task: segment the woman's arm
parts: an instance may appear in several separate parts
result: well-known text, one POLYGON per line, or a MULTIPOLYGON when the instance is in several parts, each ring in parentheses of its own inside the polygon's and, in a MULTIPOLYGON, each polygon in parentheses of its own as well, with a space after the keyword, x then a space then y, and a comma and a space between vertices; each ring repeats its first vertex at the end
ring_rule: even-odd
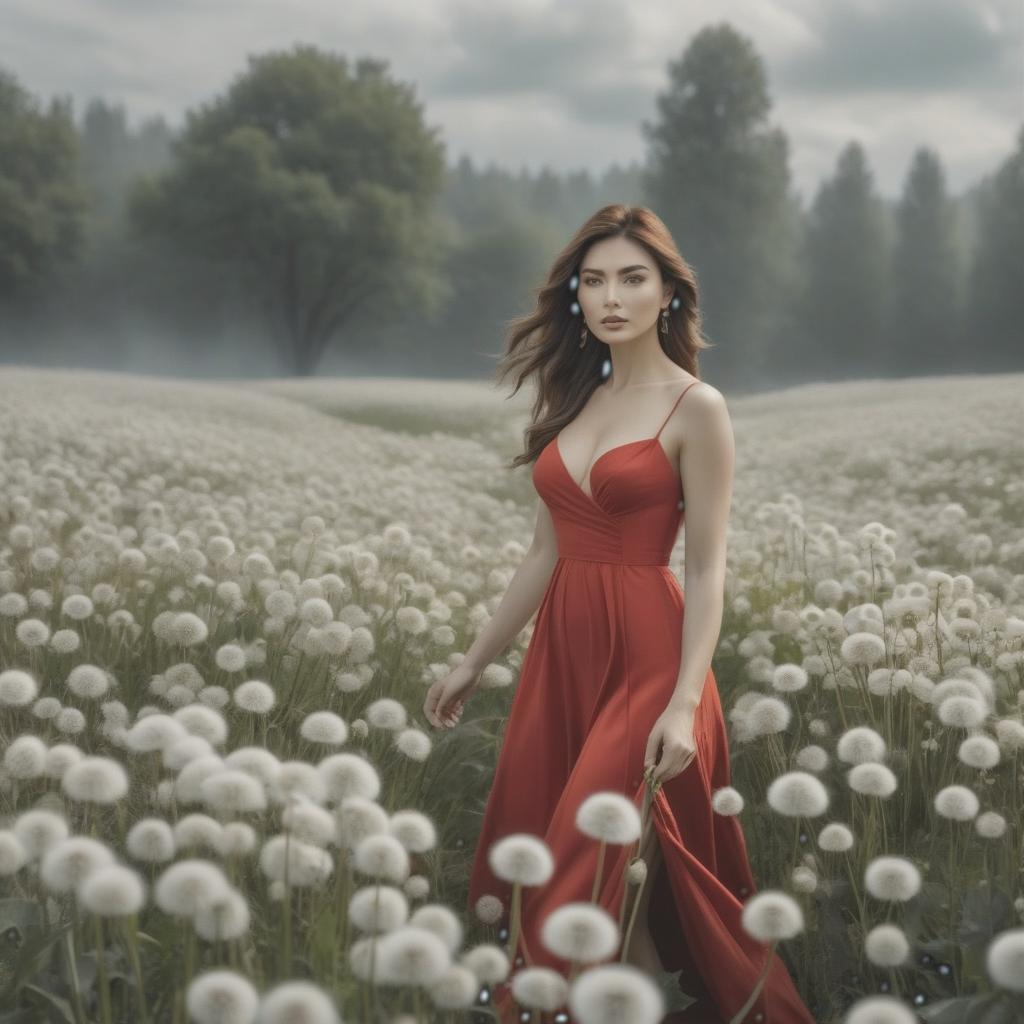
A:
POLYGON ((542 498, 539 502, 534 537, 530 547, 516 571, 496 611, 465 654, 464 662, 479 673, 499 656, 525 626, 538 608, 546 589, 558 557, 555 533, 549 510, 542 498))
POLYGON ((682 633, 682 653, 676 688, 670 700, 670 706, 693 712, 699 704, 720 632, 724 600, 727 531, 731 502, 735 447, 731 422, 724 398, 716 389, 706 386, 698 389, 686 411, 685 439, 680 464, 685 502, 685 524, 684 619, 682 633))

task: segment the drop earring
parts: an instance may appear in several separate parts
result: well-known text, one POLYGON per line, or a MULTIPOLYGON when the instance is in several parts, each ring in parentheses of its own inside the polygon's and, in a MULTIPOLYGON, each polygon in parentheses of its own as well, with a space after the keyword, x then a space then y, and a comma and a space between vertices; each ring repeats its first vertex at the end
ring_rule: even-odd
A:
MULTIPOLYGON (((667 335, 669 327, 669 307, 662 310, 661 316, 659 322, 659 330, 662 335, 667 335)), ((674 296, 669 305, 671 309, 678 309, 681 305, 681 301, 678 296, 674 296)))
MULTIPOLYGON (((578 347, 582 348, 586 345, 588 337, 588 332, 585 321, 580 336, 580 341, 578 347)), ((571 292, 575 292, 578 286, 579 280, 579 276, 574 273, 569 282, 569 288, 571 292)), ((581 308, 577 300, 574 299, 570 306, 570 310, 573 315, 580 315, 581 308)))

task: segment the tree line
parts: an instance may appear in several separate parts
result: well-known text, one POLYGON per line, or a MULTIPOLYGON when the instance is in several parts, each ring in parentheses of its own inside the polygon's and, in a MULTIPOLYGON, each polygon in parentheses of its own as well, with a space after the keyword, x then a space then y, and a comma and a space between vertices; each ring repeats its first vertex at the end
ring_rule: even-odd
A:
POLYGON ((503 324, 529 305, 553 255, 588 214, 609 201, 649 205, 663 218, 697 273, 710 348, 702 356, 702 375, 727 387, 757 389, 809 380, 1021 369, 1024 315, 1024 131, 994 172, 958 197, 949 195, 940 156, 926 146, 916 149, 896 201, 878 195, 865 149, 853 139, 838 153, 834 169, 805 208, 789 177, 789 139, 770 119, 771 101, 765 65, 750 41, 726 23, 702 29, 670 66, 654 119, 641 125, 647 149, 644 161, 598 174, 480 168, 464 157, 449 167, 438 130, 428 126, 412 85, 395 80, 382 60, 356 60, 309 45, 253 56, 222 94, 188 113, 180 131, 156 117, 130 130, 122 107, 94 98, 77 124, 69 99, 53 99, 46 110, 12 75, 0 70, 0 355, 7 362, 70 362, 140 370, 211 365, 211 352, 224 348, 220 368, 250 374, 385 373, 488 377, 499 354, 503 324))

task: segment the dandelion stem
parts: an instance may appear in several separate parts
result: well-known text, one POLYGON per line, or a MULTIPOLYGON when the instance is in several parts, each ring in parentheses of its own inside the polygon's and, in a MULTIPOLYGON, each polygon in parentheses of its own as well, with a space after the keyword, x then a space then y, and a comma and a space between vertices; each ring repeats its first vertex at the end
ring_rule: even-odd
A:
POLYGON ((136 979, 139 1020, 142 1024, 148 1024, 148 1018, 144 988, 144 980, 139 952, 134 916, 130 916, 122 922, 125 941, 125 947, 136 979))
POLYGON ((730 1020, 729 1024, 742 1024, 748 1012, 754 1005, 758 996, 762 989, 767 976, 769 967, 775 951, 776 944, 774 940, 770 945, 761 971, 753 990, 747 1000, 741 1008, 730 1020))
POLYGON ((96 959, 98 976, 98 988, 103 1024, 112 1024, 112 1013, 110 995, 109 982, 103 936, 103 923, 101 915, 93 914, 93 921, 96 959))

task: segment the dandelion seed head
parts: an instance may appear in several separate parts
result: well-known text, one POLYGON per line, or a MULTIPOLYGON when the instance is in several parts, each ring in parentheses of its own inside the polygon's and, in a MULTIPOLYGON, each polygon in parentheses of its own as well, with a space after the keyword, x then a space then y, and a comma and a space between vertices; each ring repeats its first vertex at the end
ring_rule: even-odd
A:
POLYGON ((936 794, 933 804, 937 813, 947 819, 963 821, 971 820, 977 815, 980 808, 980 802, 974 791, 963 785, 951 785, 943 788, 936 794))
POLYGON ((126 848, 129 855, 135 860, 147 863, 163 863, 173 859, 177 849, 172 828, 168 822, 159 818, 145 818, 136 822, 129 830, 126 837, 126 848))
POLYGON ((185 726, 171 716, 161 713, 154 713, 138 719, 127 732, 126 742, 130 750, 140 753, 162 751, 170 744, 184 738, 187 734, 185 726))
POLYGON ((310 714, 304 719, 300 727, 300 735, 309 742, 333 746, 339 746, 345 743, 348 737, 348 728, 344 720, 339 716, 329 711, 318 711, 310 714))
POLYGON ((862 998, 853 1004, 844 1018, 843 1024, 918 1024, 919 1017, 902 1002, 890 996, 879 995, 862 998))
POLYGON ((969 767, 980 769, 989 769, 994 767, 1000 762, 1000 751, 997 742, 989 736, 982 734, 967 736, 959 745, 957 755, 960 761, 969 767))
POLYGON ((69 835, 69 826, 67 820, 61 815, 53 811, 42 808, 36 808, 23 812, 16 820, 12 828, 31 859, 38 860, 50 849, 69 835))
POLYGON ((526 886, 541 886, 549 880, 554 870, 554 862, 552 851, 542 839, 526 833, 513 833, 493 843, 488 851, 488 863, 497 878, 512 883, 519 883, 526 886))
POLYGON ((380 779, 375 769, 364 757, 351 753, 337 753, 324 758, 316 765, 327 787, 328 798, 338 803, 351 796, 360 797, 366 800, 375 800, 380 792, 380 779))
POLYGON ((83 752, 73 744, 58 743, 48 749, 46 756, 45 769, 46 777, 58 780, 62 779, 67 770, 72 766, 79 763, 83 758, 83 752))
POLYGON ((762 890, 747 900, 743 907, 741 918, 742 925, 749 934, 759 941, 767 943, 792 938, 804 929, 803 913, 798 903, 790 896, 782 891, 770 890, 762 890))
POLYGON ((379 698, 368 706, 366 710, 366 718, 370 725, 376 728, 393 731, 406 727, 407 715, 404 706, 396 700, 389 698, 379 698))
POLYGON ((787 663, 776 666, 772 674, 771 686, 777 691, 783 693, 796 692, 802 690, 807 686, 809 679, 808 673, 803 666, 787 663))
POLYGON ((104 804, 114 804, 127 794, 129 786, 127 773, 119 763, 111 758, 99 756, 85 756, 68 767, 62 777, 62 790, 73 800, 104 804))
POLYGON ((94 606, 92 600, 85 594, 70 594, 64 598, 61 607, 62 615, 76 621, 84 621, 90 618, 94 613, 94 606))
POLYGON ((72 707, 62 707, 60 711, 54 716, 53 723, 57 730, 66 735, 77 735, 83 732, 86 726, 86 717, 79 709, 72 707))
POLYGON ((281 763, 276 777, 270 788, 271 797, 279 803, 284 803, 293 798, 298 797, 316 804, 323 804, 327 798, 327 788, 323 778, 315 766, 306 762, 293 760, 281 763))
POLYGON ((215 657, 215 664, 223 671, 231 673, 243 671, 246 667, 246 658, 244 649, 236 644, 228 643, 218 648, 215 657))
POLYGON ((381 835, 389 833, 389 818, 387 812, 378 804, 372 800, 352 795, 343 799, 335 809, 338 841, 340 845, 352 850, 368 835, 381 835))
POLYGON ((21 620, 15 628, 16 639, 25 647, 30 649, 42 647, 49 641, 51 630, 42 620, 35 618, 27 618, 21 620))
POLYGON ((191 813, 178 820, 173 827, 175 844, 179 849, 202 848, 218 852, 224 828, 219 821, 208 815, 200 813, 191 813))
POLYGON ((42 697, 35 701, 31 709, 33 716, 41 720, 45 721, 54 719, 60 711, 62 707, 61 702, 56 697, 42 697))
POLYGON ((0 672, 0 704, 12 707, 23 707, 36 699, 38 688, 35 680, 29 672, 17 669, 8 669, 0 672))
POLYGON ((341 1019, 335 1006, 328 994, 311 982, 298 980, 280 983, 264 995, 259 1009, 259 1024, 341 1024, 341 1019))
POLYGON ((870 961, 880 967, 893 968, 905 964, 910 952, 910 944, 903 930, 897 924, 885 923, 876 926, 867 933, 864 940, 865 953, 870 961))
POLYGON ((877 899, 904 902, 914 897, 920 889, 921 881, 920 872, 914 864, 905 858, 896 856, 881 856, 873 859, 866 867, 864 879, 868 892, 877 899))
POLYGON ((225 897, 197 911, 193 922, 197 934, 205 940, 210 942, 232 940, 240 938, 248 932, 251 919, 249 906, 242 894, 232 889, 225 897))
POLYGON ((829 793, 819 779, 810 773, 799 771, 791 771, 779 776, 770 783, 767 792, 767 800, 772 809, 781 814, 788 816, 815 817, 825 813, 829 804, 829 793))
MULTIPOLYGON (((362 940, 366 950, 370 942, 377 942, 377 962, 382 983, 400 985, 430 985, 440 978, 451 964, 449 952, 440 938, 426 929, 410 925, 405 925, 378 939, 362 940)), ((359 970, 362 965, 357 962, 353 965, 359 970)))
POLYGON ((233 692, 233 700, 236 706, 247 713, 259 715, 267 714, 275 706, 276 696, 273 688, 266 683, 258 680, 250 680, 239 685, 233 692))
POLYGON ((173 771, 179 771, 191 761, 197 757, 214 753, 212 746, 208 740, 198 735, 188 735, 170 743, 163 749, 162 760, 164 767, 173 771))
POLYGON ((408 809, 394 812, 391 816, 388 825, 389 831, 409 852, 424 853, 435 848, 437 844, 437 833, 433 821, 420 811, 408 809))
POLYGON ((770 696, 764 696, 752 703, 746 715, 748 723, 756 736, 780 733, 786 729, 792 717, 791 709, 786 702, 778 698, 770 696))
POLYGON ((989 944, 986 951, 986 969, 994 984, 1009 991, 1019 993, 1024 992, 1024 928, 1016 928, 1000 932, 989 944))
POLYGON ((186 996, 186 1006, 191 1019, 197 1024, 253 1024, 259 1005, 259 997, 256 990, 246 978, 236 972, 227 970, 211 970, 199 975, 190 983, 186 996))
POLYGON ((56 843, 45 852, 40 863, 40 877, 45 885, 53 892, 62 893, 73 891, 92 871, 115 862, 113 852, 99 840, 84 836, 71 836, 56 843))
POLYGON ((105 695, 109 688, 110 682, 107 673, 97 666, 89 664, 79 664, 72 669, 67 678, 67 687, 77 696, 84 699, 97 699, 105 695))
POLYGON ((897 788, 897 780, 895 774, 885 765, 872 762, 865 762, 854 765, 847 774, 847 780, 851 789, 864 795, 882 798, 890 796, 897 788))
POLYGON ((40 738, 32 734, 24 734, 11 741, 4 753, 3 764, 9 775, 16 779, 32 779, 41 777, 45 774, 47 746, 40 738))
POLYGON ((295 838, 314 846, 325 847, 335 839, 335 820, 333 814, 314 803, 301 799, 292 799, 287 804, 281 814, 282 827, 295 838))
POLYGON ((269 879, 281 882, 291 887, 304 887, 316 885, 327 879, 333 871, 333 859, 326 851, 298 839, 282 834, 271 838, 264 843, 259 859, 260 868, 269 879))
POLYGON ((166 868, 158 879, 154 888, 154 901, 160 909, 173 916, 194 916, 200 908, 225 897, 231 888, 219 866, 209 861, 198 859, 187 859, 175 863, 166 868))
POLYGON ((599 791, 583 799, 577 810, 575 820, 576 827, 586 835, 598 840, 619 845, 626 845, 640 837, 642 824, 639 811, 635 804, 619 793, 608 791, 599 791))
POLYGON ((97 868, 78 885, 77 895, 79 903, 87 911, 102 917, 123 917, 138 913, 145 903, 146 888, 142 878, 136 871, 118 864, 113 864, 97 868))
POLYGON ((268 750, 258 747, 241 747, 231 752, 224 758, 224 762, 227 767, 240 770, 249 774, 263 783, 267 787, 272 787, 277 781, 280 771, 280 762, 276 756, 268 750))
POLYGON ((222 857, 228 858, 244 856, 254 851, 258 842, 255 830, 248 824, 236 821, 227 823, 223 827, 220 840, 218 844, 218 851, 222 857))
POLYGON ((937 715, 942 724, 952 727, 965 729, 978 727, 982 724, 987 716, 987 708, 983 702, 971 697, 952 695, 941 701, 937 708, 937 715))
POLYGON ((996 811, 987 811, 978 815, 975 821, 975 829, 979 836, 990 839, 999 839, 1005 834, 1007 827, 1006 819, 996 811))
POLYGON ((715 790, 711 800, 712 808, 715 813, 725 816, 735 816, 741 813, 745 805, 742 795, 733 786, 722 786, 715 790))
POLYGON ((885 759, 886 745, 884 738, 875 730, 866 726, 856 726, 848 729, 839 736, 836 746, 837 757, 844 762, 855 765, 867 762, 879 762, 885 759))
POLYGON ((192 703, 180 708, 173 713, 173 718, 180 723, 192 735, 201 737, 213 746, 223 744, 228 738, 228 727, 224 717, 212 708, 200 704, 192 703))
POLYGON ((385 879, 398 884, 408 877, 410 864, 408 852, 395 837, 384 833, 377 833, 365 837, 356 844, 352 852, 352 864, 354 869, 374 878, 385 879))
POLYGON ((407 923, 409 914, 409 903, 402 891, 392 886, 384 885, 371 885, 357 889, 350 898, 348 906, 348 913, 353 924, 362 932, 379 933, 389 932, 407 923))
POLYGON ((569 902, 561 905, 549 913, 541 927, 540 941, 546 949, 565 959, 592 963, 606 958, 614 953, 619 943, 620 935, 616 922, 604 908, 596 904, 580 902, 569 902))

